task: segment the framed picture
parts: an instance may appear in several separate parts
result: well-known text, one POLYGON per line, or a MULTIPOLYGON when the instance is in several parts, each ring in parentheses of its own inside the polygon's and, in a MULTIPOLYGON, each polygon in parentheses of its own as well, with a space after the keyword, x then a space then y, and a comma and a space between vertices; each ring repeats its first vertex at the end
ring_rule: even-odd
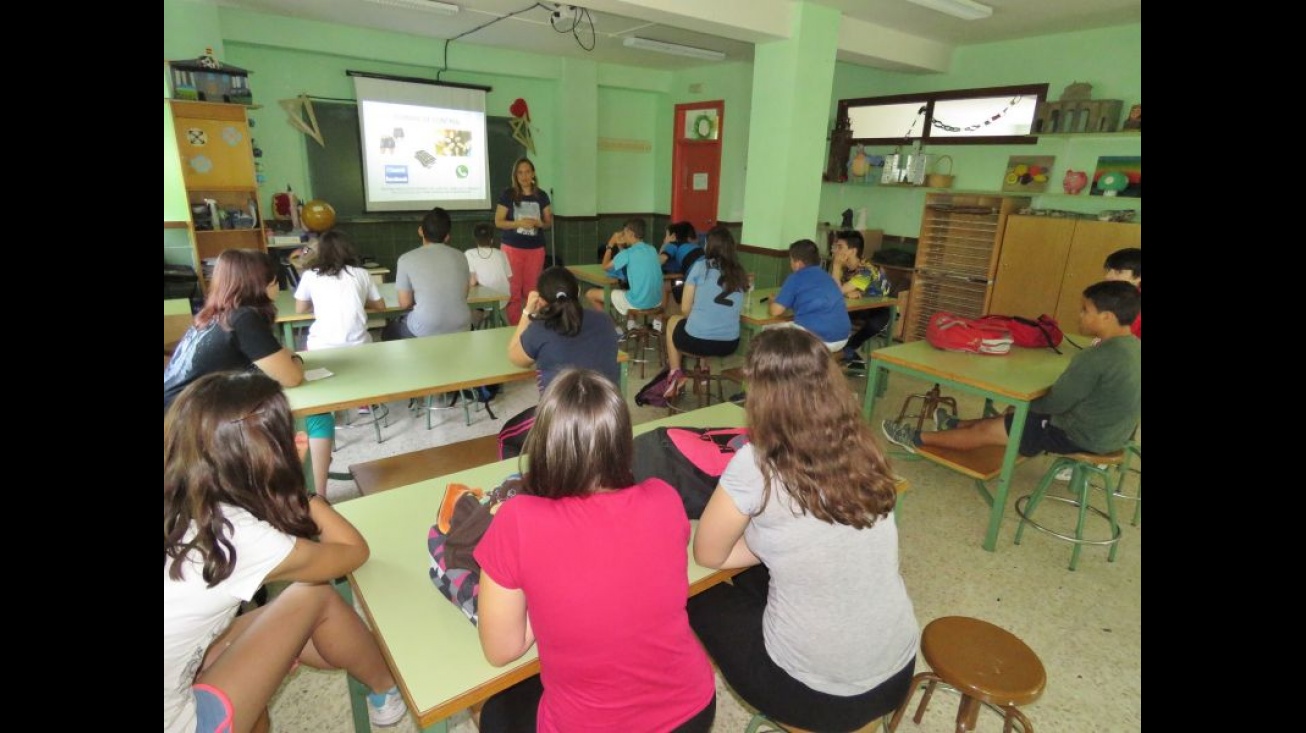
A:
POLYGON ((1122 129, 1141 130, 1141 103, 1131 106, 1127 117, 1123 124, 1122 129))
POLYGON ((1141 198, 1141 156, 1102 156, 1098 158, 1097 168, 1092 179, 1091 196, 1115 196, 1141 198))
POLYGON ((1055 160, 1055 156, 1010 156, 1006 169, 1001 190, 1005 192, 1030 193, 1041 193, 1046 191, 1050 175, 1051 168, 1055 160))

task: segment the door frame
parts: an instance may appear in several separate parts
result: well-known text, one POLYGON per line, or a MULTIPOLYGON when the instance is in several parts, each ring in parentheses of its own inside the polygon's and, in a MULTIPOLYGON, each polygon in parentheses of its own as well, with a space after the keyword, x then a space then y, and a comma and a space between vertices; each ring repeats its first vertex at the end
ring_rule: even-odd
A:
POLYGON ((711 187, 716 195, 712 215, 709 221, 710 226, 715 226, 719 220, 719 211, 721 156, 722 138, 724 134, 724 99, 675 104, 673 118, 673 154, 671 178, 672 184, 670 216, 672 222, 686 218, 678 214, 681 204, 680 186, 678 184, 683 173, 683 152, 690 146, 699 146, 709 145, 717 147, 716 170, 713 174, 711 187), (717 138, 712 140, 689 140, 682 138, 681 132, 684 128, 686 113, 697 110, 714 109, 717 115, 717 138))

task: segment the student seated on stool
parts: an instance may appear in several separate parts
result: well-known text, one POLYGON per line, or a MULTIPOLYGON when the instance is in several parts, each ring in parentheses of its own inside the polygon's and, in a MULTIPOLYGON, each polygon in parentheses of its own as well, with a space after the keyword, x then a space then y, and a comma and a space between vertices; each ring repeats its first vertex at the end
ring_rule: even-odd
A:
POLYGON ((747 274, 737 257, 734 237, 726 227, 718 226, 709 231, 703 257, 694 263, 686 277, 680 309, 683 314, 668 319, 666 331, 667 356, 670 369, 666 397, 673 398, 678 394, 686 378, 682 370, 682 351, 702 357, 727 356, 734 353, 739 343, 740 318, 748 282, 747 274))
MULTIPOLYGON (((1136 287, 1124 281, 1102 281, 1084 289, 1080 315, 1080 333, 1102 339, 1097 346, 1078 352, 1047 394, 1032 402, 1019 449, 1022 456, 1033 456, 1043 452, 1107 454, 1122 449, 1141 417, 1141 343, 1129 329, 1141 308, 1141 297, 1136 287)), ((992 445, 1006 445, 1013 415, 965 421, 945 416, 936 416, 936 432, 924 432, 886 419, 881 427, 888 440, 914 453, 921 445, 966 450, 992 445)))
MULTIPOLYGON (((859 231, 849 230, 838 233, 833 249, 832 274, 846 298, 855 299, 867 296, 887 296, 890 292, 890 284, 882 269, 878 268, 870 261, 862 259, 864 248, 864 239, 859 231)), ((890 313, 888 309, 872 309, 859 316, 858 326, 843 350, 843 362, 856 368, 864 368, 864 363, 857 351, 866 342, 888 327, 890 313)))
MULTIPOLYGON (((662 272, 657 249, 644 241, 646 229, 644 219, 632 218, 626 221, 623 229, 613 234, 601 264, 611 277, 614 270, 624 270, 630 290, 611 290, 611 300, 613 308, 624 317, 631 308, 642 310, 655 308, 662 303, 662 272)), ((585 294, 596 309, 604 309, 603 288, 592 288, 585 294)))
POLYGON ((851 325, 843 294, 834 278, 820 267, 821 260, 817 245, 810 239, 795 241, 788 249, 792 273, 784 282, 779 292, 769 306, 771 316, 779 316, 791 309, 794 314, 794 324, 817 335, 832 353, 841 350, 848 341, 851 325))

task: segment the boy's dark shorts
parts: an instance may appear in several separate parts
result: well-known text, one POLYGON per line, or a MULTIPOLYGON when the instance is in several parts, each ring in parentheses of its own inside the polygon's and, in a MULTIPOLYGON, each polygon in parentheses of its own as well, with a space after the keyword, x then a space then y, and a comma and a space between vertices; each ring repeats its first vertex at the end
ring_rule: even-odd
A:
MULTIPOLYGON (((1029 411, 1024 427, 1019 448, 1020 456, 1033 457, 1045 452, 1060 454, 1066 454, 1087 451, 1070 440, 1065 432, 1051 424, 1049 415, 1029 411)), ((1015 412, 1004 415, 1004 423, 1008 436, 1010 435, 1015 412)))

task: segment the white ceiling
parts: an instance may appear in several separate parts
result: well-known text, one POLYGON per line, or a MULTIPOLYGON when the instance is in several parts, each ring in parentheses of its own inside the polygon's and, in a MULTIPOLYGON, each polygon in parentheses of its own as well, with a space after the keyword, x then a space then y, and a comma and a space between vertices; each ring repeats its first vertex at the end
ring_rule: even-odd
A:
MULTIPOLYGON (((783 0, 591 0, 580 10, 562 10, 560 19, 553 20, 554 3, 533 3, 529 0, 451 0, 462 10, 451 16, 358 0, 205 0, 216 4, 281 15, 443 39, 460 38, 449 46, 455 57, 457 43, 510 48, 544 54, 583 57, 598 61, 660 69, 680 69, 712 62, 623 47, 624 37, 635 36, 724 52, 729 60, 752 60, 754 42, 769 40, 768 29, 789 27, 784 15, 795 3, 783 0), (709 24, 712 32, 697 31, 709 24)), ((846 17, 930 42, 955 46, 1141 22, 1141 0, 982 0, 995 10, 989 19, 964 21, 900 0, 807 0, 839 11, 846 17)), ((904 69, 904 65, 861 55, 853 57, 840 52, 841 60, 892 69, 904 69)))

